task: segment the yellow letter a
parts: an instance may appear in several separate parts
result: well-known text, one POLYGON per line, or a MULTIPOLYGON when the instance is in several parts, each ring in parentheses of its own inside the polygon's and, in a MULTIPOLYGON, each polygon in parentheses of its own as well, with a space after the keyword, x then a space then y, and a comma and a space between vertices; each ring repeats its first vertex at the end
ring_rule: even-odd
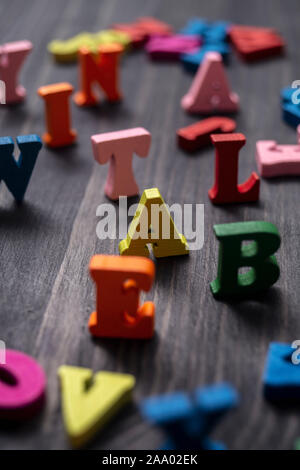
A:
POLYGON ((137 209, 128 231, 127 237, 119 243, 119 250, 121 255, 144 256, 149 256, 149 251, 146 245, 151 244, 155 257, 163 257, 189 254, 189 248, 185 237, 177 231, 169 211, 158 189, 154 188, 144 190, 137 209))

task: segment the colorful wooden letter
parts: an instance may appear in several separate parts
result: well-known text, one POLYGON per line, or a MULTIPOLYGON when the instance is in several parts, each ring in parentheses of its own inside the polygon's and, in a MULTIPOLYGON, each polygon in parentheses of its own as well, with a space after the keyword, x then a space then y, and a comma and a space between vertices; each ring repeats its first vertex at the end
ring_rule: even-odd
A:
POLYGON ((230 90, 221 55, 215 52, 208 52, 205 56, 203 64, 199 66, 198 70, 189 91, 181 100, 181 105, 184 110, 193 113, 204 113, 202 114, 220 112, 231 113, 237 111, 239 106, 239 100, 238 96, 230 90))
POLYGON ((264 395, 268 400, 283 404, 289 404, 300 403, 300 364, 292 362, 292 356, 296 351, 291 345, 282 343, 270 343, 265 368, 263 381, 264 383, 264 395))
POLYGON ((275 30, 268 28, 263 28, 244 26, 238 26, 236 25, 229 29, 229 36, 239 56, 245 61, 249 62, 267 58, 268 57, 280 54, 284 51, 285 44, 282 38, 275 30))
POLYGON ((143 128, 134 128, 115 132, 105 133, 94 135, 91 138, 94 156, 95 160, 102 164, 109 162, 109 171, 104 190, 106 195, 112 200, 116 200, 121 196, 133 196, 138 194, 139 190, 133 174, 132 165, 132 157, 134 152, 141 157, 147 157, 151 142, 151 134, 143 128))
POLYGON ((230 52, 230 48, 227 43, 227 32, 230 25, 228 22, 220 21, 210 23, 205 20, 195 18, 189 21, 186 27, 182 30, 181 34, 197 34, 201 36, 203 43, 199 49, 195 51, 182 54, 181 60, 186 69, 195 72, 203 61, 207 52, 216 52, 220 54, 225 62, 227 61, 230 52))
POLYGON ((53 84, 41 87, 38 90, 38 94, 45 100, 46 110, 46 114, 47 132, 43 135, 43 139, 46 144, 51 147, 59 147, 69 145, 75 141, 77 133, 70 126, 70 116, 69 97, 72 93, 73 87, 70 83, 61 83, 53 84))
POLYGON ((9 420, 24 420, 29 419, 35 414, 40 411, 45 401, 46 380, 43 369, 32 357, 18 351, 12 350, 6 350, 6 364, 0 364, 0 419, 9 420))
POLYGON ((108 99, 108 101, 113 102, 119 101, 122 97, 118 88, 119 74, 119 62, 120 56, 124 49, 123 46, 116 44, 111 44, 107 45, 100 45, 98 49, 99 54, 95 57, 87 48, 81 48, 79 51, 80 85, 80 90, 74 95, 74 100, 78 106, 92 106, 97 104, 97 98, 92 89, 94 83, 98 83, 108 99))
POLYGON ((42 143, 38 135, 26 135, 22 136, 18 136, 16 140, 21 153, 17 161, 13 156, 14 144, 12 137, 0 137, 0 181, 3 180, 6 184, 9 190, 13 195, 17 202, 21 202, 23 200, 32 172, 39 152, 42 146, 42 143))
POLYGON ((78 448, 86 444, 112 417, 118 413, 121 408, 131 400, 132 393, 135 383, 135 378, 131 375, 103 371, 95 374, 89 369, 64 365, 59 368, 58 374, 60 378, 61 386, 63 416, 66 430, 73 446, 78 448))
POLYGON ((245 202, 253 202, 258 200, 259 196, 260 181, 257 174, 253 172, 247 181, 238 185, 238 161, 240 148, 245 145, 246 139, 243 134, 212 134, 211 139, 216 149, 215 154, 215 181, 214 186, 208 191, 209 197, 214 204, 236 203, 245 202))
POLYGON ((200 38, 197 36, 192 36, 182 35, 176 34, 178 35, 164 36, 153 36, 147 43, 145 48, 149 56, 154 60, 179 60, 181 54, 189 52, 193 52, 200 46, 201 42, 200 38))
POLYGON ((278 145, 276 141, 258 141, 256 145, 256 157, 258 169, 262 177, 269 178, 284 175, 300 175, 300 124, 297 129, 298 137, 298 145, 278 145))
POLYGON ((138 256, 149 256, 149 252, 147 244, 151 244, 153 251, 155 257, 163 257, 189 254, 189 248, 184 236, 178 232, 172 219, 169 211, 158 189, 152 188, 144 191, 133 219, 130 225, 126 239, 122 240, 119 245, 119 250, 121 255, 138 256))
POLYGON ((97 53, 99 45, 108 44, 120 44, 125 48, 131 43, 130 37, 126 32, 118 31, 110 29, 112 30, 103 30, 96 33, 83 32, 66 40, 54 40, 49 43, 47 47, 48 51, 52 54, 56 61, 61 62, 73 62, 77 61, 78 53, 81 47, 86 47, 93 53, 97 53))
POLYGON ((18 77, 21 68, 27 56, 32 49, 32 42, 23 40, 25 41, 10 42, 0 46, 0 78, 5 84, 5 100, 6 104, 11 104, 21 102, 26 95, 26 91, 24 87, 18 83, 18 77))
POLYGON ((139 296, 140 290, 149 291, 152 285, 155 274, 155 270, 154 263, 150 260, 140 257, 126 257, 103 255, 96 255, 92 257, 90 264, 90 274, 96 284, 97 296, 97 310, 93 312, 89 320, 89 329, 92 336, 103 337, 136 338, 143 339, 152 337, 154 332, 155 306, 153 302, 146 302, 140 306, 139 303, 139 296))
POLYGON ((219 253, 218 274, 217 279, 210 284, 213 295, 217 298, 229 296, 234 296, 247 297, 258 292, 263 291, 271 286, 278 280, 280 272, 275 256, 273 255, 278 249, 280 245, 280 236, 277 229, 273 224, 262 221, 253 221, 249 222, 243 222, 217 225, 213 226, 216 236, 220 243, 219 253), (243 267, 252 268, 245 273, 239 275, 239 269, 243 267), (245 241, 252 241, 248 244, 244 244, 245 241))
POLYGON ((192 394, 181 392, 175 392, 155 397, 151 397, 143 401, 140 408, 143 416, 152 424, 160 427, 169 438, 163 447, 163 450, 192 450, 196 449, 207 450, 213 450, 226 449, 222 443, 211 441, 209 435, 226 413, 231 409, 236 407, 238 403, 238 396, 235 390, 231 385, 224 383, 219 384, 196 389, 192 394))
POLYGON ((210 117, 197 122, 191 125, 180 129, 176 131, 177 137, 178 146, 189 152, 193 152, 207 145, 211 144, 211 140, 210 136, 213 132, 215 134, 219 132, 222 133, 231 133, 235 130, 236 126, 235 121, 226 117, 216 116, 214 117, 210 117))

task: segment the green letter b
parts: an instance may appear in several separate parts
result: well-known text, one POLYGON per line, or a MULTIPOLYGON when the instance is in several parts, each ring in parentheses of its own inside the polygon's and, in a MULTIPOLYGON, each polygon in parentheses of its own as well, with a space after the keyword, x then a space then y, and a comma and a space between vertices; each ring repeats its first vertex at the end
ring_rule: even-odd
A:
POLYGON ((217 278, 210 284, 213 295, 217 298, 228 296, 248 296, 268 288, 278 280, 280 272, 275 256, 273 255, 278 249, 280 245, 280 236, 276 227, 272 223, 261 221, 252 221, 217 225, 213 226, 216 236, 220 243, 219 255, 218 274, 217 278), (239 269, 243 267, 252 268, 245 273, 239 274, 239 269), (250 243, 242 245, 246 241, 252 241, 250 243))

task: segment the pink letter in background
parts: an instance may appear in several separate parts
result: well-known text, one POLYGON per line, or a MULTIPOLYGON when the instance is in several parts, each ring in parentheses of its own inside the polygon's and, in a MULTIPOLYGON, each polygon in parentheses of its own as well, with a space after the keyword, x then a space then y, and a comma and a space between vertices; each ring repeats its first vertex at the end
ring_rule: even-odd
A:
POLYGON ((286 175, 300 175, 300 124, 297 128, 298 138, 298 145, 278 145, 276 141, 258 141, 256 144, 256 158, 258 169, 262 177, 267 178, 286 175))
POLYGON ((5 100, 6 104, 16 103, 22 101, 26 95, 26 91, 24 87, 18 83, 18 76, 23 63, 29 53, 32 49, 32 43, 29 41, 24 40, 24 41, 11 42, 0 46, 0 78, 5 84, 5 100))
POLYGON ((213 52, 209 52, 205 54, 203 62, 200 65, 188 93, 182 98, 181 103, 182 108, 187 112, 208 114, 218 112, 230 113, 238 111, 239 106, 239 99, 238 95, 230 90, 229 84, 223 63, 222 57, 219 53, 213 52))

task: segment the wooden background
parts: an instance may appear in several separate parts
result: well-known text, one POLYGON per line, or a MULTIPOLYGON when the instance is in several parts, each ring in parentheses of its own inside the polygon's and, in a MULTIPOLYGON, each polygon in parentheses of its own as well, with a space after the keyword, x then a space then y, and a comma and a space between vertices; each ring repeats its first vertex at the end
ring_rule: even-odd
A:
MULTIPOLYGON (((271 181, 262 181, 260 203, 213 207, 206 194, 213 181, 214 149, 206 149, 191 157, 176 147, 175 129, 196 121, 196 117, 185 115, 180 106, 180 100, 190 86, 192 76, 183 70, 181 64, 151 63, 142 51, 124 56, 121 73, 124 101, 119 105, 102 104, 94 109, 81 109, 72 104, 73 123, 79 134, 77 146, 59 150, 41 149, 23 205, 17 208, 3 183, 0 193, 0 273, 0 337, 10 348, 23 351, 37 358, 45 369, 48 379, 48 401, 44 412, 30 423, 16 427, 0 426, 0 448, 39 449, 69 448, 62 421, 57 367, 64 364, 129 373, 136 375, 135 404, 129 407, 97 437, 90 447, 97 449, 156 449, 163 436, 141 419, 136 404, 145 396, 226 380, 236 387, 241 397, 240 408, 228 415, 214 433, 214 437, 222 440, 232 449, 271 449, 292 448, 294 440, 300 433, 299 412, 280 411, 266 403, 262 395, 262 374, 269 341, 291 342, 300 337, 299 305, 300 301, 299 250, 300 215, 298 178, 281 178, 271 181), (156 303, 156 336, 152 341, 91 340, 86 324, 95 304, 93 284, 88 273, 88 262, 94 253, 118 254, 118 241, 98 240, 96 236, 96 206, 107 201, 103 192, 108 167, 95 164, 91 149, 90 136, 95 133, 117 130, 142 125, 152 133, 151 151, 147 159, 134 158, 135 175, 140 188, 158 187, 167 203, 205 203, 205 241, 203 249, 183 258, 158 260, 155 285, 146 298, 156 303), (281 271, 280 281, 262 298, 245 302, 217 302, 210 293, 209 283, 216 275, 218 245, 213 233, 213 224, 246 220, 266 220, 276 224, 282 236, 282 245, 278 255, 281 271)), ((244 181, 255 168, 255 144, 258 139, 277 139, 281 144, 296 143, 296 132, 282 121, 279 100, 280 89, 299 78, 299 1, 177 0, 121 1, 51 0, 27 1, 5 0, 0 5, 0 42, 28 39, 35 44, 20 77, 28 92, 28 99, 20 106, 0 108, 1 135, 43 134, 44 126, 44 105, 36 93, 38 86, 68 80, 77 88, 77 66, 54 64, 45 48, 52 38, 67 38, 83 30, 96 31, 109 26, 112 22, 131 21, 142 15, 154 15, 179 29, 193 16, 278 28, 287 40, 288 52, 286 57, 246 66, 233 55, 228 71, 233 90, 240 94, 241 110, 237 118, 238 130, 246 135, 247 143, 240 155, 240 181, 244 181)))

